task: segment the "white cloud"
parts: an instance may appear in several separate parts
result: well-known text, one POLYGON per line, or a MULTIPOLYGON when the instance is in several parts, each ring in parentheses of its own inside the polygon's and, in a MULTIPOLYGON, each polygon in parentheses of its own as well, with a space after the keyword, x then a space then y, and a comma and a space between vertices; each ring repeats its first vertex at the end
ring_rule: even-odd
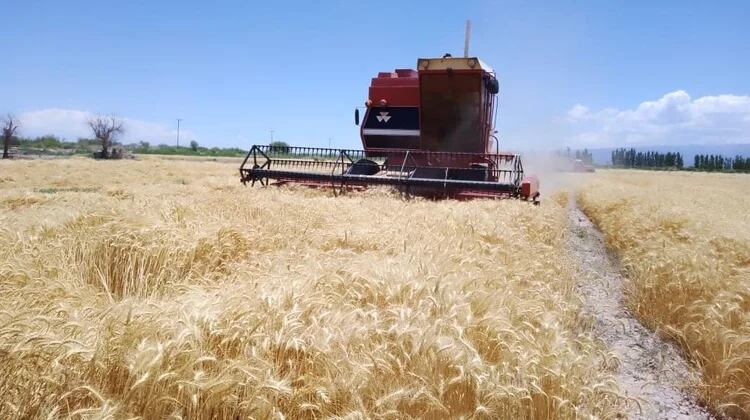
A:
POLYGON ((90 136, 90 132, 86 124, 87 120, 92 117, 92 114, 84 111, 60 109, 46 109, 42 110, 34 111, 24 113, 19 116, 23 136, 30 137, 52 134, 69 139, 90 136))
POLYGON ((577 104, 569 110, 567 114, 567 120, 573 122, 579 121, 581 120, 585 120, 589 114, 589 108, 580 104, 577 104))
MULTIPOLYGON (((28 137, 33 137, 51 134, 70 140, 75 140, 80 137, 92 137, 86 121, 96 115, 87 111, 52 108, 22 113, 19 117, 21 124, 21 135, 28 137)), ((141 141, 147 141, 153 144, 162 143, 173 144, 176 139, 176 128, 164 124, 123 117, 122 116, 125 132, 120 140, 126 143, 141 141)), ((196 138, 189 130, 181 130, 180 137, 186 140, 196 138)))
POLYGON ((725 95, 709 96, 692 99, 687 92, 680 90, 667 94, 656 100, 643 102, 634 109, 619 110, 610 108, 594 111, 583 105, 577 104, 568 111, 565 119, 573 133, 570 143, 578 145, 595 146, 678 144, 717 144, 750 143, 750 96, 725 95))

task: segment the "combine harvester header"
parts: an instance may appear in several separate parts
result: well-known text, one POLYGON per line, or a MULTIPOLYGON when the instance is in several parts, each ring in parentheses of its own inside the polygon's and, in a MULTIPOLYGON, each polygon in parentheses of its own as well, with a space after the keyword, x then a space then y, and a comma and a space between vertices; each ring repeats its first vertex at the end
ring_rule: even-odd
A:
MULTIPOLYGON (((495 136, 496 96, 499 91, 499 82, 493 69, 476 57, 452 57, 448 54, 440 58, 422 58, 417 61, 417 69, 397 69, 392 72, 382 72, 372 79, 360 130, 363 150, 296 147, 253 146, 240 167, 241 181, 267 185, 269 180, 345 190, 377 185, 391 185, 405 193, 435 198, 517 198, 537 202, 539 185, 536 177, 524 177, 520 155, 499 152, 499 143, 495 136)), ((359 109, 355 113, 355 123, 360 125, 359 109)))

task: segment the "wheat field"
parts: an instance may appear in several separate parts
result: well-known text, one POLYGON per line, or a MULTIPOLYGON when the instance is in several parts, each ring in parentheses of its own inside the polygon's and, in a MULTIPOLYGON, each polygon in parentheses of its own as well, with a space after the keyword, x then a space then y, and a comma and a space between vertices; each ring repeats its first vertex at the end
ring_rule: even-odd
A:
POLYGON ((750 220, 747 213, 750 208, 750 176, 739 174, 680 173, 628 171, 601 171, 581 188, 578 198, 583 210, 603 230, 609 246, 620 255, 631 282, 627 291, 629 306, 647 325, 677 342, 703 375, 700 393, 703 400, 717 412, 740 418, 750 418, 750 220))
POLYGON ((134 161, 100 162, 82 158, 0 162, 0 418, 440 418, 610 418, 622 415, 626 403, 612 377, 618 361, 588 333, 587 321, 579 316, 580 297, 575 292, 575 261, 565 253, 566 197, 561 195, 539 207, 512 201, 434 202, 404 199, 381 189, 334 198, 330 192, 297 188, 247 188, 238 184, 237 161, 198 161, 144 158, 134 161))

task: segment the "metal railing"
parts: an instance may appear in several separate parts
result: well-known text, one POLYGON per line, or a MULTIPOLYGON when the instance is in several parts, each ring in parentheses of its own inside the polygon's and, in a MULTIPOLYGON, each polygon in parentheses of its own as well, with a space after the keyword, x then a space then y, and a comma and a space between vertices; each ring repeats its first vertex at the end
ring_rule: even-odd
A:
POLYGON ((430 188, 447 192, 461 190, 494 191, 511 194, 516 194, 523 177, 523 169, 519 155, 492 153, 437 152, 424 150, 380 149, 359 150, 303 147, 256 145, 249 151, 240 168, 241 181, 266 185, 269 179, 312 183, 320 185, 329 184, 335 187, 377 185, 401 185, 411 187, 430 188))

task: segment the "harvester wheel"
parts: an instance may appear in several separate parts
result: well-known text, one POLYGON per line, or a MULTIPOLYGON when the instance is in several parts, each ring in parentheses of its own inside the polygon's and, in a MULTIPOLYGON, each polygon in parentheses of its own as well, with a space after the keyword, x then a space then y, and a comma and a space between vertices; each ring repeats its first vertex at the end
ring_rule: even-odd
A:
POLYGON ((367 159, 360 159, 355 162, 347 169, 346 174, 351 175, 373 175, 377 174, 380 170, 380 166, 375 162, 371 160, 367 159))

